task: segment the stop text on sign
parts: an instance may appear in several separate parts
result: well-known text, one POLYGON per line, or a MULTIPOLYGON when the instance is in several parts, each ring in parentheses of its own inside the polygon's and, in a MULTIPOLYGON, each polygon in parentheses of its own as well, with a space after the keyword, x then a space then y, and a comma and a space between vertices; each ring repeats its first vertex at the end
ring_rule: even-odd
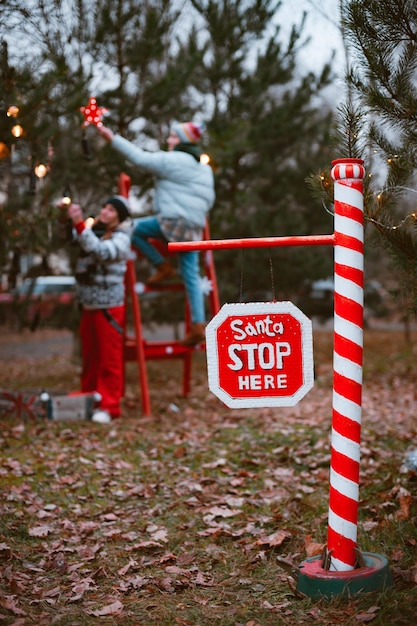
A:
POLYGON ((226 304, 210 322, 206 331, 206 347, 208 367, 209 389, 229 407, 234 408, 261 406, 293 406, 310 390, 314 383, 311 321, 291 302, 266 303, 226 304))

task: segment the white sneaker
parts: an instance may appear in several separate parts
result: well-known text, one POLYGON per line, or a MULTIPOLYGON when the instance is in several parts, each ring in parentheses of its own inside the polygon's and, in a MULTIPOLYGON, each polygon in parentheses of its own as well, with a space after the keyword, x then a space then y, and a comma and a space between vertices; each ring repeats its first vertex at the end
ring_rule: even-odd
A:
POLYGON ((98 423, 107 424, 111 422, 111 417, 109 413, 107 411, 103 410, 98 410, 93 413, 91 420, 94 422, 98 423))

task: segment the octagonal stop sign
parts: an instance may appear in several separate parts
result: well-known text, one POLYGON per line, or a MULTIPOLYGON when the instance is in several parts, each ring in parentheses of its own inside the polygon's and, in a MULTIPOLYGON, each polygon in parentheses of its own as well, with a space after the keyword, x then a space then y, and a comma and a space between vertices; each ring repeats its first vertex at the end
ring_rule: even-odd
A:
POLYGON ((230 408, 293 406, 311 389, 314 383, 314 375, 311 321, 292 302, 276 302, 262 303, 253 303, 225 304, 208 325, 206 331, 206 347, 209 389, 230 408))

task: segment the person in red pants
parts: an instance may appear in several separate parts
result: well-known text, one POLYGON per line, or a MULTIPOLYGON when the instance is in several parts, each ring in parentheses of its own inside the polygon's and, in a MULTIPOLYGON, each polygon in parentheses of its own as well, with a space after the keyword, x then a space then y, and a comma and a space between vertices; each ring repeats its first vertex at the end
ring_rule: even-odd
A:
POLYGON ((81 207, 72 203, 68 208, 68 216, 72 222, 76 240, 80 248, 76 269, 77 293, 81 308, 80 332, 82 359, 81 392, 98 392, 101 397, 99 408, 92 416, 93 421, 101 423, 109 423, 121 415, 120 403, 123 393, 124 364, 123 359, 123 332, 125 313, 125 288, 124 279, 127 261, 131 254, 130 240, 132 223, 127 198, 115 195, 106 201, 92 227, 86 225, 81 207))

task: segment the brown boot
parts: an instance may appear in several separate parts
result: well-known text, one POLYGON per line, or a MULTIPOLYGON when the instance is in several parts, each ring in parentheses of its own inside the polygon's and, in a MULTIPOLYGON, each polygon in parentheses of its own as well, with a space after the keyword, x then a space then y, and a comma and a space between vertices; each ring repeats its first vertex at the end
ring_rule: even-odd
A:
POLYGON ((182 345, 190 347, 194 346, 205 341, 205 329, 206 323, 195 323, 191 324, 190 331, 186 336, 181 342, 182 345))
POLYGON ((159 266, 158 264, 156 273, 151 276, 146 282, 146 284, 152 286, 170 279, 175 275, 175 270, 168 261, 164 261, 159 266))

